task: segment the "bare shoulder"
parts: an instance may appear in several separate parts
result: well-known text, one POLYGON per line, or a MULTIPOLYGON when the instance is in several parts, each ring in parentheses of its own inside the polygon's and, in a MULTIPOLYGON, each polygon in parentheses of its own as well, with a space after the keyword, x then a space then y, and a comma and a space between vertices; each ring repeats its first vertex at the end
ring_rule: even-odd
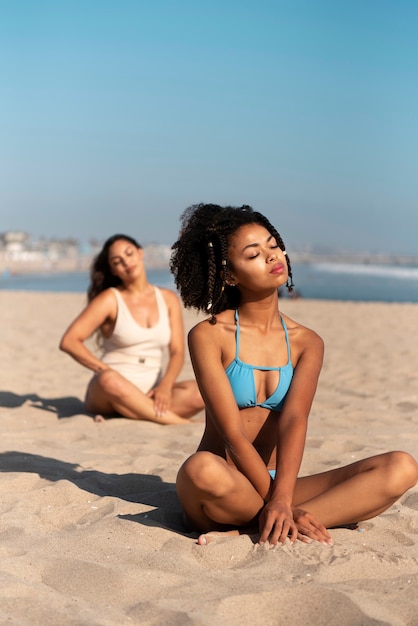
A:
POLYGON ((114 287, 106 289, 96 296, 94 298, 90 303, 90 306, 94 306, 98 308, 109 308, 112 310, 116 310, 117 304, 116 297, 114 293, 114 287))
POLYGON ((158 288, 164 299, 168 307, 180 307, 180 299, 176 293, 172 290, 167 288, 162 287, 158 287, 158 288))
POLYGON ((298 349, 299 354, 307 350, 314 350, 322 353, 324 349, 324 344, 323 340, 317 332, 303 325, 284 314, 282 314, 288 330, 289 338, 292 348, 298 349))
POLYGON ((212 324, 209 318, 204 319, 191 328, 188 334, 190 344, 196 342, 200 344, 207 342, 213 345, 221 346, 223 343, 226 335, 230 334, 231 332, 235 333, 235 324, 232 313, 229 311, 225 311, 216 316, 216 323, 212 324))
POLYGON ((118 307, 116 298, 112 288, 110 288, 105 290, 93 298, 87 305, 78 318, 79 320, 92 322, 98 328, 107 320, 112 320, 116 319, 118 307))
POLYGON ((192 327, 188 333, 189 342, 200 342, 208 340, 212 340, 217 334, 217 330, 215 325, 210 324, 209 319, 204 319, 192 327))

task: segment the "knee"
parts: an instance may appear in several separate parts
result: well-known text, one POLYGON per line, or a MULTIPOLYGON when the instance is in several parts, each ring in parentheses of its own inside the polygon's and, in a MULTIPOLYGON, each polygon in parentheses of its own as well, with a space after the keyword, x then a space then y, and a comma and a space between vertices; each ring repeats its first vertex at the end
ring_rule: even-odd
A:
POLYGON ((106 369, 99 373, 97 379, 98 384, 104 393, 109 395, 118 397, 121 391, 120 386, 121 376, 115 371, 111 369, 106 369))
POLYGON ((400 496, 417 483, 418 477, 418 465, 414 458, 409 453, 401 451, 395 451, 390 453, 389 454, 389 465, 391 480, 391 485, 396 495, 400 496))
POLYGON ((179 472, 179 476, 182 476, 193 483, 193 485, 201 491, 219 498, 228 491, 229 480, 228 482, 228 470, 226 462, 221 458, 210 452, 202 451, 194 454, 183 464, 179 472))

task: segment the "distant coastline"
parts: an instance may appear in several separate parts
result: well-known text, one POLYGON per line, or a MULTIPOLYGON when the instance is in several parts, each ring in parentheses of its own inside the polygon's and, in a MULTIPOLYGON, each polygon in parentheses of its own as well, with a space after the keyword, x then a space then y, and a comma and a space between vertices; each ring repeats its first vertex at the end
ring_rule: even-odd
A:
MULTIPOLYGON (((87 255, 83 254, 57 258, 51 258, 47 256, 35 258, 27 255, 6 255, 0 251, 0 276, 29 274, 36 273, 54 274, 58 273, 85 272, 89 271, 94 255, 87 255)), ((411 267, 418 267, 418 256, 409 256, 354 253, 338 253, 292 252, 291 261, 301 265, 312 265, 322 263, 341 265, 348 264, 411 267)), ((171 250, 169 246, 151 245, 153 246, 144 246, 145 257, 147 267, 151 269, 168 269, 171 250)))
MULTIPOLYGON (((344 262, 329 262, 330 256, 310 257, 300 264, 292 254, 292 267, 297 296, 310 299, 398 302, 418 302, 418 265, 401 265, 392 261, 388 264, 367 262, 348 262, 344 256, 344 262)), ((0 290, 64 292, 73 292, 86 293, 89 281, 88 267, 91 259, 84 256, 83 263, 71 264, 59 261, 50 267, 37 267, 35 263, 25 267, 20 267, 18 272, 0 273, 0 290)), ((174 278, 169 269, 167 261, 162 262, 161 256, 156 263, 147 263, 148 276, 152 283, 171 289, 175 289, 174 278)), ((280 294, 285 298, 288 294, 284 288, 280 294)))
POLYGON ((404 266, 418 267, 418 256, 396 255, 392 255, 368 253, 359 253, 337 252, 329 253, 305 252, 292 252, 291 256, 292 260, 300 264, 332 263, 339 264, 379 265, 404 266))
MULTIPOLYGON (((0 250, 0 276, 12 276, 35 273, 55 274, 58 273, 75 273, 89 271, 93 260, 98 251, 97 249, 90 253, 79 253, 72 248, 67 251, 64 247, 58 254, 54 251, 46 250, 42 252, 30 250, 0 250)), ((168 269, 171 250, 169 246, 153 244, 144 247, 145 256, 147 267, 155 269, 168 269)))

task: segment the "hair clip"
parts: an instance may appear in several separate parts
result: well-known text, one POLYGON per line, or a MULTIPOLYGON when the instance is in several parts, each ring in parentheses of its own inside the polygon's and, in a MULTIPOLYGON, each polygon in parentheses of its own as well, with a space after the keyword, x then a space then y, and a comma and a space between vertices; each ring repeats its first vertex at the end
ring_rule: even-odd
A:
POLYGON ((226 259, 222 259, 222 266, 226 266, 227 265, 227 261, 226 259))
POLYGON ((206 307, 206 310, 209 311, 210 311, 210 310, 212 307, 212 301, 209 301, 206 307))
POLYGON ((211 248, 213 248, 213 244, 212 241, 209 241, 208 243, 208 247, 211 248))
POLYGON ((287 256, 287 254, 286 250, 284 250, 282 251, 284 256, 287 256))

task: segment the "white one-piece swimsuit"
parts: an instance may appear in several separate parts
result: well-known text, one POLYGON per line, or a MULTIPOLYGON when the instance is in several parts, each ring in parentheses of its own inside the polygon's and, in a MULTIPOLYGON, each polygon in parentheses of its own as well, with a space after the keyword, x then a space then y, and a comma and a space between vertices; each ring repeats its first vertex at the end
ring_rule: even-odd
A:
POLYGON ((117 300, 117 316, 113 334, 108 338, 103 338, 103 350, 102 361, 118 372, 134 384, 144 393, 150 391, 160 380, 162 373, 162 361, 164 349, 168 346, 171 336, 171 332, 167 307, 162 294, 158 287, 154 287, 158 310, 158 322, 153 326, 149 328, 141 326, 133 317, 118 289, 111 288, 117 300))

